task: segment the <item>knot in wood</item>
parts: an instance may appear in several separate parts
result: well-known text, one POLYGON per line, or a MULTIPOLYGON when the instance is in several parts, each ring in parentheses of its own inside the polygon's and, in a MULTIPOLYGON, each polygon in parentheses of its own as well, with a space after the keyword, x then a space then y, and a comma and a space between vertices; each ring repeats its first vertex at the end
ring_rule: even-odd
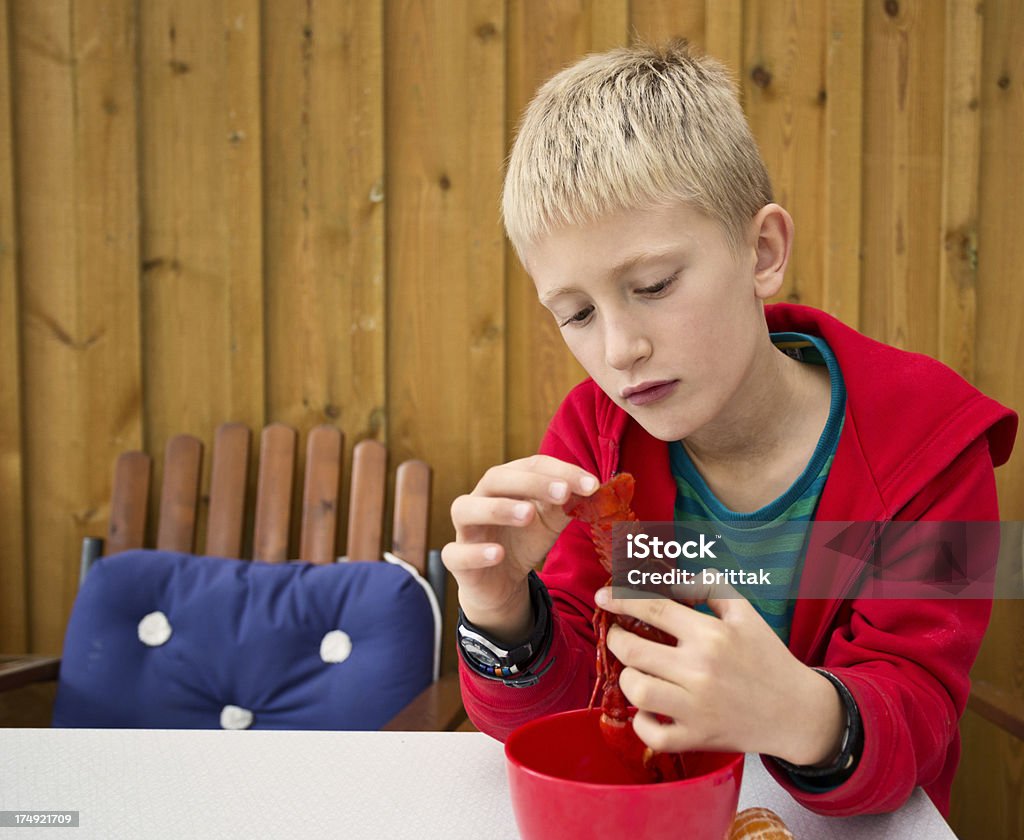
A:
POLYGON ((759 64, 753 68, 751 75, 751 79, 756 86, 762 89, 767 89, 772 81, 772 75, 764 66, 759 64))

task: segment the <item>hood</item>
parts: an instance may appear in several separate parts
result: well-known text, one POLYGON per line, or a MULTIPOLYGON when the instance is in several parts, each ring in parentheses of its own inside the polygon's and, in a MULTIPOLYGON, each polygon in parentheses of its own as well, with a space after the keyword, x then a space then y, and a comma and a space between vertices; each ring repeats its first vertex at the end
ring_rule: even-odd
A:
POLYGON ((856 439, 839 442, 841 446, 858 445, 885 508, 891 513, 897 511, 929 481, 944 469, 977 438, 986 436, 994 467, 1007 462, 1014 444, 1018 421, 1015 413, 977 390, 952 369, 926 355, 900 350, 869 338, 823 312, 810 307, 790 304, 776 304, 765 307, 769 331, 796 331, 820 336, 828 343, 840 365, 847 391, 846 427, 842 436, 856 439))
MULTIPOLYGON (((859 474, 873 486, 872 501, 840 518, 889 518, 981 435, 986 437, 994 466, 1005 464, 1013 448, 1018 422, 1016 413, 981 393, 954 371, 931 357, 894 348, 869 338, 822 311, 802 305, 780 303, 766 306, 765 313, 770 332, 794 331, 820 336, 829 344, 841 368, 847 392, 846 418, 837 453, 837 462, 857 465, 859 474)), ((633 454, 625 460, 668 491, 672 486, 663 444, 650 436, 589 379, 577 386, 571 398, 581 407, 581 414, 597 420, 599 451, 590 453, 606 481, 618 468, 627 449, 633 454)), ((649 516, 650 520, 666 518, 660 504, 649 516)))

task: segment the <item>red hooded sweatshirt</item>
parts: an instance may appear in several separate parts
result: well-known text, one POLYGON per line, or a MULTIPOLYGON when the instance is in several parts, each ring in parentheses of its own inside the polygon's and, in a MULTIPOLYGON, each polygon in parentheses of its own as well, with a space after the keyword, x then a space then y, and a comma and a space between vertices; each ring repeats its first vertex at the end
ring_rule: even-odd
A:
MULTIPOLYGON (((814 518, 820 521, 995 521, 998 511, 993 468, 1007 461, 1016 435, 1017 415, 979 392, 953 371, 929 357, 895 349, 866 337, 824 313, 802 305, 776 304, 765 307, 770 332, 800 332, 823 337, 837 358, 847 392, 845 419, 834 460, 814 518)), ((960 751, 958 723, 967 702, 970 671, 989 620, 992 602, 981 599, 892 600, 799 598, 792 619, 789 649, 804 664, 826 668, 842 680, 856 699, 864 726, 864 747, 857 769, 847 781, 826 793, 804 793, 771 759, 764 762, 770 773, 804 806, 821 814, 841 816, 896 810, 920 784, 945 816, 960 751)), ((469 717, 480 730, 502 740, 518 725, 543 715, 587 706, 595 678, 595 641, 592 629, 593 593, 607 581, 584 524, 573 520, 550 551, 541 574, 555 605, 551 666, 535 687, 513 689, 470 672, 460 661, 462 695, 469 717)), ((606 481, 616 472, 631 472, 637 480, 633 508, 641 521, 672 521, 676 491, 666 443, 651 437, 589 379, 570 392, 550 424, 539 451, 582 467, 606 481)), ((839 580, 855 571, 833 561, 828 569, 814 567, 813 532, 800 585, 820 594, 822 579, 839 580)))

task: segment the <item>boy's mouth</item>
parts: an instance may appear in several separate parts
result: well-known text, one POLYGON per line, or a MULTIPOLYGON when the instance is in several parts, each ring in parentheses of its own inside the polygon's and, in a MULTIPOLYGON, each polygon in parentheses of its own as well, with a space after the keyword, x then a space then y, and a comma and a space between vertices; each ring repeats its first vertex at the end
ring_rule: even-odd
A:
POLYGON ((642 382, 638 385, 625 388, 621 393, 622 397, 634 406, 646 405, 666 397, 674 391, 678 384, 679 380, 665 380, 661 381, 642 382))

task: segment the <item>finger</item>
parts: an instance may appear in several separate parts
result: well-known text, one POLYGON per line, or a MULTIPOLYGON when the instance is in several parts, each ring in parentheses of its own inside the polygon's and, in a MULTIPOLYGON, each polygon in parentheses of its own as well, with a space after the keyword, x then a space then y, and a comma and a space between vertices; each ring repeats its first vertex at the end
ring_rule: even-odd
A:
POLYGON ((691 584, 681 584, 672 587, 672 597, 689 604, 706 603, 715 615, 723 619, 730 615, 747 612, 750 606, 748 600, 726 580, 719 570, 709 567, 691 584))
POLYGON ((644 638, 617 625, 613 625, 608 629, 607 638, 608 649, 624 666, 631 667, 649 675, 674 683, 682 684, 685 675, 679 666, 678 653, 675 645, 669 645, 644 638))
POLYGON ((484 474, 474 490, 474 494, 522 498, 558 504, 565 503, 572 492, 589 496, 599 485, 597 478, 577 466, 545 456, 535 456, 493 467, 484 474))
POLYGON ((442 561, 447 569, 454 575, 463 571, 485 568, 496 565, 504 558, 504 548, 498 544, 488 543, 464 543, 450 542, 442 550, 442 561))
POLYGON ((707 602, 712 593, 712 584, 705 581, 703 575, 694 575, 692 582, 673 584, 669 591, 672 599, 678 602, 693 606, 707 602))
POLYGON ((643 711, 657 713, 674 719, 681 718, 686 706, 685 690, 679 685, 627 666, 620 674, 619 685, 628 702, 643 711))
POLYGON ((736 615, 743 614, 753 610, 752 604, 730 584, 723 579, 718 579, 718 571, 711 568, 711 572, 715 577, 715 582, 710 586, 706 601, 710 609, 718 616, 723 619, 736 615))
POLYGON ((666 724, 652 712, 641 710, 634 716, 633 723, 634 732, 645 744, 656 752, 667 753, 683 752, 699 748, 700 744, 691 730, 679 719, 673 718, 666 724))
POLYGON ((457 533, 457 541, 462 542, 466 541, 463 531, 474 526, 502 526, 521 527, 531 522, 536 513, 536 508, 532 502, 518 499, 498 498, 470 495, 464 495, 455 499, 451 508, 451 517, 457 533))
POLYGON ((601 483, 598 476, 579 466, 550 456, 538 454, 522 459, 520 467, 527 470, 543 473, 567 481, 570 491, 579 495, 588 496, 598 489, 601 483))
POLYGON ((614 598, 612 587, 604 587, 595 593, 595 603, 601 608, 614 613, 631 616, 666 632, 680 639, 684 639, 688 633, 700 632, 707 623, 720 620, 715 617, 700 613, 690 607, 663 597, 652 597, 648 594, 637 593, 637 597, 614 598))

